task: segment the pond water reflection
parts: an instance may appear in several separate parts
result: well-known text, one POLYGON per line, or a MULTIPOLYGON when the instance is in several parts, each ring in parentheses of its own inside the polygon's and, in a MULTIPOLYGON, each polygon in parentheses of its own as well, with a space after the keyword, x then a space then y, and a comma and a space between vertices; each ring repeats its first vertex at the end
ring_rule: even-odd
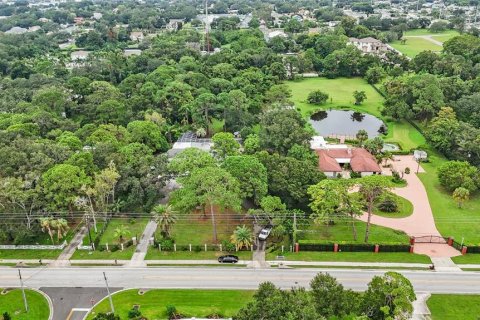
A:
POLYGON ((386 128, 383 121, 374 116, 371 115, 349 110, 332 110, 326 111, 322 110, 313 114, 310 119, 310 122, 318 134, 323 136, 336 135, 355 136, 358 131, 362 129, 367 131, 369 138, 372 138, 386 132, 386 128))

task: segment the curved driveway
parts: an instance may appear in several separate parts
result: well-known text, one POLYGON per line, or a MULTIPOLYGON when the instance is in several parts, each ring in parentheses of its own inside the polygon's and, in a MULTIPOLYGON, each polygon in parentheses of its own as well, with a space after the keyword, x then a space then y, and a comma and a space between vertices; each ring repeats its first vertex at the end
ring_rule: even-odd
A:
MULTIPOLYGON (((370 221, 374 224, 394 229, 403 231, 411 236, 417 237, 426 235, 441 236, 436 227, 426 190, 421 181, 416 174, 418 166, 412 155, 395 156, 395 161, 391 162, 395 171, 404 172, 405 168, 409 167, 412 173, 403 175, 408 184, 406 187, 392 189, 394 193, 410 201, 413 205, 413 214, 404 218, 390 218, 373 215, 370 221)), ((460 254, 457 250, 445 244, 416 244, 414 250, 417 253, 426 254, 432 257, 449 257, 456 256, 460 254)), ((367 221, 367 213, 359 218, 363 221, 367 221)), ((419 172, 425 172, 420 165, 419 172)), ((391 174, 390 169, 383 174, 391 174)))

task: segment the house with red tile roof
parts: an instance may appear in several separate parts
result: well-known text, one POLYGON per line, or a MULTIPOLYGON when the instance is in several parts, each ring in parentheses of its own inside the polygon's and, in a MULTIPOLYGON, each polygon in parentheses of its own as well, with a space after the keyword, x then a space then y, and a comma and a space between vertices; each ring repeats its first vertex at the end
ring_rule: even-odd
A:
POLYGON ((319 160, 318 164, 319 170, 323 172, 328 177, 335 177, 342 172, 347 163, 352 171, 361 174, 361 176, 366 176, 374 174, 381 174, 382 171, 374 156, 365 149, 361 148, 351 148, 347 147, 343 148, 335 148, 329 149, 328 147, 315 150, 318 156, 319 160))

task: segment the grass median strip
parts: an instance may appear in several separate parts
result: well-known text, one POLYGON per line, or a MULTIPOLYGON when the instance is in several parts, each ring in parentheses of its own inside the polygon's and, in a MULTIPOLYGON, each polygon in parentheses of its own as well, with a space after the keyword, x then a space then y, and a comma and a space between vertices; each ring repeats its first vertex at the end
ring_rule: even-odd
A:
MULTIPOLYGON (((48 303, 46 299, 40 293, 33 290, 25 290, 26 297, 28 302, 29 309, 26 313, 21 289, 15 289, 11 290, 7 289, 5 293, 0 294, 0 314, 7 312, 13 320, 45 320, 49 318, 50 311, 48 303)), ((5 290, 0 288, 1 291, 5 290)))

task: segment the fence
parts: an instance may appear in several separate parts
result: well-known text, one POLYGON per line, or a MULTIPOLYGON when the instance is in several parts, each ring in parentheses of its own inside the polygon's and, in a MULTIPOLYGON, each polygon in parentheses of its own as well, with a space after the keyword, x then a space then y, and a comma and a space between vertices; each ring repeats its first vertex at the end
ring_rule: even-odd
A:
POLYGON ((205 244, 201 245, 195 244, 177 244, 172 242, 170 243, 154 241, 153 247, 161 251, 167 251, 171 252, 182 251, 198 252, 205 251, 217 251, 221 252, 228 251, 226 252, 245 251, 253 251, 253 244, 249 249, 243 248, 239 250, 234 246, 230 245, 220 244, 205 244))
POLYGON ((66 240, 60 245, 0 245, 0 249, 5 250, 29 249, 38 250, 63 250, 67 244, 66 240))
POLYGON ((301 239, 298 243, 298 247, 299 251, 314 251, 337 252, 342 252, 340 251, 349 252, 411 252, 411 245, 407 244, 387 244, 370 244, 348 243, 324 243, 320 242, 316 243, 311 241, 302 241, 301 239))

